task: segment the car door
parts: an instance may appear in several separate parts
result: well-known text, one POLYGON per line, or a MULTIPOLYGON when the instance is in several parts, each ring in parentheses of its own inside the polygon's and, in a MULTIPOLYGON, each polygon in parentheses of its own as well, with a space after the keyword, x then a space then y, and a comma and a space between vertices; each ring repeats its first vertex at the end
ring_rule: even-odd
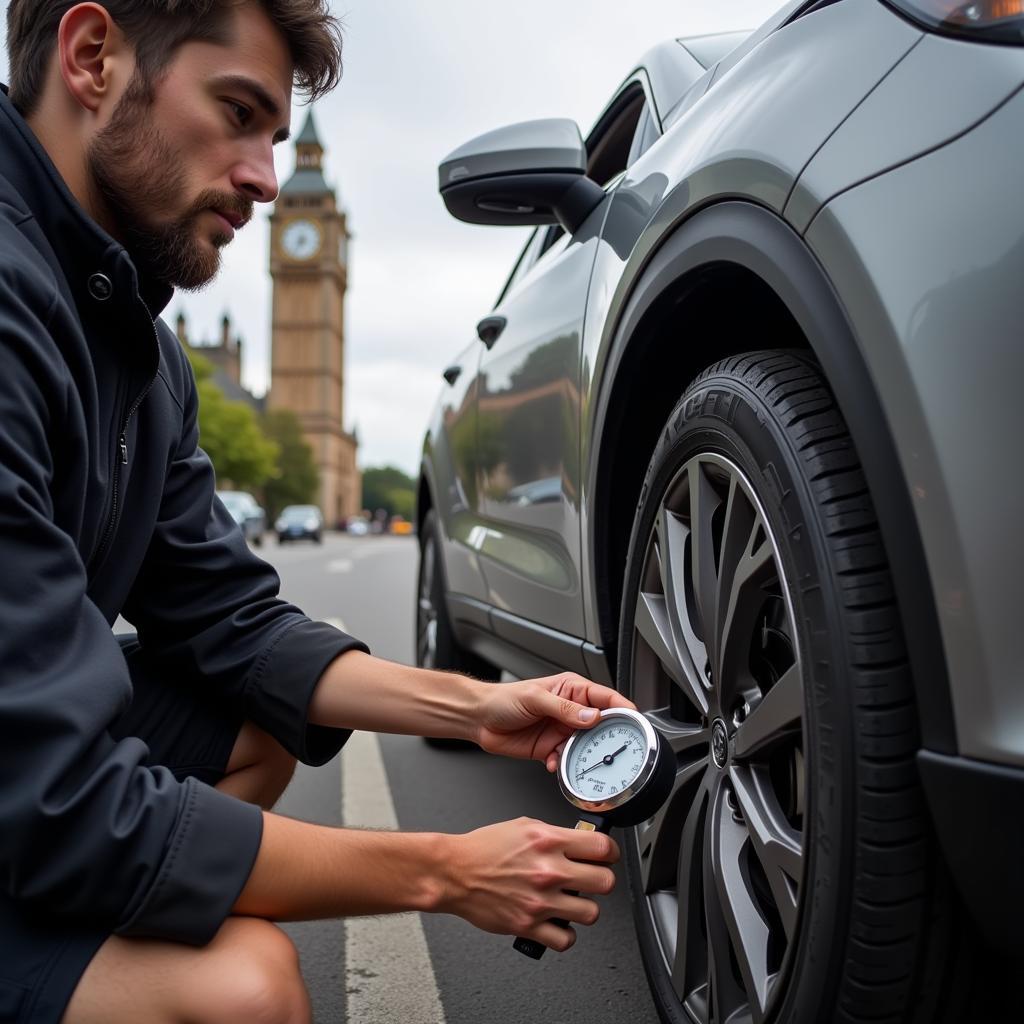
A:
MULTIPOLYGON (((598 244, 597 230, 606 209, 602 204, 573 238, 556 226, 539 228, 499 303, 479 329, 486 347, 480 359, 477 405, 477 491, 479 523, 471 543, 479 553, 495 630, 514 642, 524 643, 523 619, 577 639, 585 634, 580 582, 580 359, 587 295, 598 244)), ((637 135, 651 132, 645 76, 639 74, 626 84, 588 139, 589 175, 601 184, 610 184, 626 169, 637 135)))

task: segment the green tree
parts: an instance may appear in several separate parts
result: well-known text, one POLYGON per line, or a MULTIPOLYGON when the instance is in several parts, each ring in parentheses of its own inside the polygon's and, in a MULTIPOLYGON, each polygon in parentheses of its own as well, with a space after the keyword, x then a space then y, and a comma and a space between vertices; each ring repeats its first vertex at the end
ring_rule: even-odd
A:
POLYGON ((254 490, 261 488, 277 471, 279 447, 261 431, 255 412, 246 403, 228 400, 212 379, 213 367, 209 361, 191 351, 186 350, 196 376, 199 407, 198 415, 200 444, 209 456, 216 470, 218 486, 254 490))
POLYGON ((263 415, 262 425, 265 435, 275 443, 279 450, 277 473, 265 484, 263 494, 269 522, 273 520, 286 505, 314 503, 319 489, 319 475, 311 448, 304 438, 299 420, 293 412, 285 410, 274 410, 263 415))
POLYGON ((363 506, 372 513, 379 509, 385 509, 389 515, 400 515, 408 519, 411 518, 415 502, 415 483, 412 478, 396 467, 387 466, 365 469, 362 474, 363 496, 363 506))

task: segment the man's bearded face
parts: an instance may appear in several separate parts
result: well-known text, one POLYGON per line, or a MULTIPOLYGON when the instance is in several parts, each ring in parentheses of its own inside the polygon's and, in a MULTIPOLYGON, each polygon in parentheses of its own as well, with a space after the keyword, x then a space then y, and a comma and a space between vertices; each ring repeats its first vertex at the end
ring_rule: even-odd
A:
POLYGON ((252 218, 253 203, 241 195, 206 189, 190 200, 185 175, 186 155, 163 135, 152 118, 151 92, 140 82, 128 88, 107 126, 94 138, 87 155, 92 180, 115 225, 117 236, 124 242, 145 277, 186 290, 198 290, 210 282, 220 269, 221 249, 231 240, 232 234, 202 232, 198 218, 214 209, 240 225, 252 218))

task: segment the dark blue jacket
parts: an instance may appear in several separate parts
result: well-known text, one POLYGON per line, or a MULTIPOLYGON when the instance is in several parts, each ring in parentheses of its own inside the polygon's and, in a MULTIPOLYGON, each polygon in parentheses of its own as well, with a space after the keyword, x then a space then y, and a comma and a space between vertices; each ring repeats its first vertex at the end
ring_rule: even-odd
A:
POLYGON ((332 658, 361 644, 327 625, 314 623, 278 597, 279 581, 273 569, 250 553, 239 530, 216 497, 212 465, 198 446, 196 386, 188 362, 174 334, 158 319, 172 292, 140 281, 127 251, 87 217, 4 92, 0 97, 0 892, 24 905, 106 926, 118 934, 204 943, 214 935, 248 878, 261 838, 261 811, 192 779, 180 785, 165 768, 143 766, 147 747, 135 738, 114 742, 107 729, 131 700, 130 674, 110 627, 122 613, 171 674, 195 680, 238 701, 246 714, 304 762, 318 765, 332 758, 349 734, 306 724, 308 704, 318 679, 332 658))

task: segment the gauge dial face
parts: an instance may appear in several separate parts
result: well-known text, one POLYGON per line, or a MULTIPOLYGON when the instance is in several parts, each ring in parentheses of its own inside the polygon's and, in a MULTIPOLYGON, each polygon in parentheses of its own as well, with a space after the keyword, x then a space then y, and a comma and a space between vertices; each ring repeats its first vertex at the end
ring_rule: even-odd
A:
POLYGON ((287 225, 282 235, 282 244, 286 253, 293 258, 299 260, 308 260, 319 252, 321 245, 321 233, 316 224, 307 220, 296 220, 287 225))
POLYGON ((648 751, 648 742, 640 725, 624 717, 616 717, 600 723, 588 732, 578 736, 565 766, 566 780, 579 796, 588 801, 600 802, 613 798, 631 786, 643 769, 648 751))

